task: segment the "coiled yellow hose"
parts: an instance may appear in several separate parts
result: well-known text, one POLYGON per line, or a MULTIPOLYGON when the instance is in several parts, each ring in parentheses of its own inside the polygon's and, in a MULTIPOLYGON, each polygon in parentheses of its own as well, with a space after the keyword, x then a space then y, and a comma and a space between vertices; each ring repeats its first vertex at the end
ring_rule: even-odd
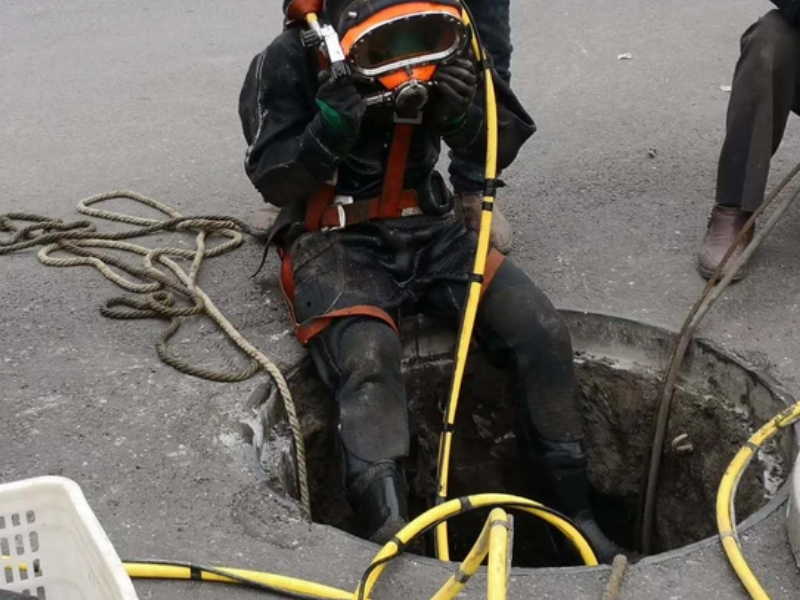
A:
POLYGON ((226 567, 206 567, 190 564, 152 561, 132 561, 123 563, 131 578, 195 580, 239 584, 271 592, 297 597, 324 600, 368 600, 388 564, 403 552, 415 538, 451 518, 476 509, 495 508, 490 514, 480 535, 456 574, 446 582, 434 597, 438 600, 451 600, 464 586, 469 578, 488 554, 488 592, 490 600, 505 600, 510 563, 511 519, 502 508, 525 512, 542 519, 554 526, 570 541, 586 565, 595 566, 597 562, 594 552, 579 530, 567 518, 535 501, 507 494, 478 494, 446 502, 430 509, 413 520, 397 533, 394 539, 383 546, 375 556, 361 578, 354 593, 306 580, 269 573, 226 567))
POLYGON ((778 433, 800 419, 800 401, 777 415, 758 430, 738 452, 728 466, 719 485, 716 504, 717 525, 722 545, 731 566, 753 600, 770 600, 768 595, 748 565, 743 555, 741 545, 737 535, 735 519, 735 495, 740 479, 753 457, 764 444, 778 433))

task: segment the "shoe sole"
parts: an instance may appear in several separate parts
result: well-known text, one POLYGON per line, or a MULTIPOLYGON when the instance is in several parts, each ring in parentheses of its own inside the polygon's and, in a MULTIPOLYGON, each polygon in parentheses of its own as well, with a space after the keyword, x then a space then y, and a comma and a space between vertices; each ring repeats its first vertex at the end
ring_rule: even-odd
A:
MULTIPOLYGON (((700 275, 706 280, 710 280, 715 273, 716 269, 710 269, 698 262, 697 265, 697 269, 700 275)), ((747 274, 746 269, 746 265, 743 265, 732 278, 732 282, 737 282, 743 279, 747 274)))

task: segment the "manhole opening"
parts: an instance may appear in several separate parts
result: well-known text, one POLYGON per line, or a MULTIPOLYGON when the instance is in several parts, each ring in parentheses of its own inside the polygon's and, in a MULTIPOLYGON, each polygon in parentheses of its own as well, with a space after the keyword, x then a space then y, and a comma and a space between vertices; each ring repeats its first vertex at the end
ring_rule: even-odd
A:
MULTIPOLYGON (((715 496, 720 479, 731 457, 761 423, 785 406, 781 399, 756 375, 730 357, 709 348, 695 346, 673 402, 657 503, 654 550, 658 553, 690 544, 715 533, 715 496)), ((652 419, 660 387, 660 369, 641 343, 661 353, 669 344, 662 330, 611 318, 592 316, 596 323, 579 331, 575 357, 588 448, 596 514, 606 533, 623 547, 634 548, 643 464, 652 436, 652 419), (579 338, 596 335, 594 342, 579 338)), ((471 355, 460 404, 451 466, 450 497, 485 492, 507 492, 550 503, 549 491, 539 483, 535 467, 519 457, 514 429, 514 415, 509 376, 489 365, 477 348, 471 355)), ((453 365, 451 355, 452 336, 427 324, 411 328, 404 368, 413 428, 413 450, 404 464, 410 488, 412 517, 429 507, 434 494, 439 433, 453 365)), ((359 535, 359 523, 346 501, 334 438, 335 405, 307 360, 294 368, 288 380, 300 413, 305 440, 314 520, 359 535)), ((791 464, 793 439, 786 434, 760 452, 741 481, 736 501, 737 517, 742 520, 767 503, 785 479, 791 464)), ((514 562, 516 566, 546 566, 579 564, 558 533, 533 517, 515 515, 514 562)), ((259 455, 273 486, 292 495, 289 435, 275 394, 261 412, 267 429, 259 455)), ((461 558, 471 546, 486 514, 479 511, 455 519, 449 529, 454 558, 461 558)), ((430 539, 413 547, 417 553, 431 554, 430 539)))

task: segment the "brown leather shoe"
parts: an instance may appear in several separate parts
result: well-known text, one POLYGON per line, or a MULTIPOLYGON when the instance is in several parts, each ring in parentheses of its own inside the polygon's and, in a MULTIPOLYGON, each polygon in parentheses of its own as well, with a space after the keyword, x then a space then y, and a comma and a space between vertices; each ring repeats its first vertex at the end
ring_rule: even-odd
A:
MULTIPOLYGON (((456 193, 454 199, 456 213, 463 215, 465 226, 474 231, 478 231, 480 226, 483 195, 479 191, 469 193, 456 193)), ((491 243, 500 253, 507 254, 512 250, 512 229, 507 219, 495 203, 493 211, 491 238, 491 243)))
MULTIPOLYGON (((701 276, 709 280, 722 260, 727 251, 752 213, 747 213, 735 208, 716 205, 712 210, 701 249, 698 255, 698 270, 701 276)), ((745 239, 734 252, 728 261, 728 265, 733 262, 752 239, 754 228, 752 228, 745 239)), ((747 274, 744 264, 732 279, 737 282, 747 274)))

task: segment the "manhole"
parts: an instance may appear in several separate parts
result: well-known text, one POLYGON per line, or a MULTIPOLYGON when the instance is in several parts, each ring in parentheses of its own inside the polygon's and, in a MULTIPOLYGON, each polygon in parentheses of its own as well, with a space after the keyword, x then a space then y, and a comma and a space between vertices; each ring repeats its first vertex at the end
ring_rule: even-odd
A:
MULTIPOLYGON (((613 539, 625 547, 633 548, 642 480, 642 466, 652 437, 652 420, 660 387, 659 380, 675 334, 645 324, 604 315, 562 311, 572 333, 590 460, 590 476, 597 495, 593 498, 600 523, 613 539)), ((715 534, 715 500, 718 483, 730 459, 758 426, 786 406, 788 399, 779 387, 735 356, 701 340, 691 345, 673 403, 657 503, 654 550, 658 553, 684 546, 715 534)), ((470 358, 457 423, 451 474, 451 497, 480 492, 507 492, 547 501, 547 490, 538 486, 535 468, 519 458, 513 429, 509 378, 489 365, 476 349, 470 358)), ((433 498, 439 433, 451 375, 453 334, 420 317, 403 322, 407 392, 415 425, 413 454, 406 462, 414 511, 423 511, 433 498)), ((307 360, 292 368, 288 380, 300 412, 306 443, 314 520, 357 534, 359 526, 345 499, 334 438, 335 406, 307 360)), ((776 493, 788 475, 795 446, 792 435, 784 435, 765 446, 740 482, 736 503, 738 519, 744 519, 761 509, 776 493)), ((290 437, 275 393, 260 407, 260 430, 254 441, 272 486, 293 496, 290 437)), ((514 558, 517 566, 550 566, 571 561, 558 537, 540 522, 521 517, 516 520, 514 558)), ((466 551, 478 532, 481 516, 463 516, 450 527, 455 557, 466 551)), ((424 554, 429 550, 424 543, 414 549, 424 554)))

